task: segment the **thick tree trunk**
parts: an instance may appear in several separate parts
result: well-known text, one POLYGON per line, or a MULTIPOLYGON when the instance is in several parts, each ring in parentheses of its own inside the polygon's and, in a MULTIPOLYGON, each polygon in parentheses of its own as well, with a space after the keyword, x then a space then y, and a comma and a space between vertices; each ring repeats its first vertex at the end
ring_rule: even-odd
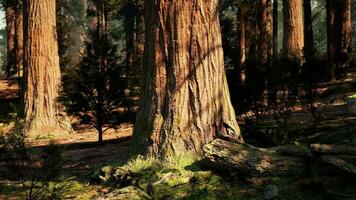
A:
POLYGON ((304 51, 306 58, 310 58, 314 56, 314 47, 313 30, 312 17, 311 0, 303 0, 304 20, 304 39, 305 37, 304 44, 304 51))
POLYGON ((15 11, 16 9, 13 1, 6 1, 5 6, 6 6, 5 10, 6 18, 6 22, 7 42, 7 55, 6 59, 7 61, 6 66, 6 70, 5 72, 7 76, 9 76, 13 75, 16 70, 16 61, 15 42, 15 27, 16 29, 15 11))
POLYGON ((283 57, 289 58, 302 59, 303 53, 304 44, 303 19, 302 4, 302 0, 283 0, 283 16, 284 32, 283 57))
POLYGON ((276 59, 277 61, 279 52, 278 47, 278 15, 278 2, 279 1, 275 0, 273 2, 273 34, 273 57, 275 61, 276 59))
POLYGON ((264 64, 268 62, 272 55, 272 20, 271 15, 272 5, 270 0, 260 0, 258 6, 259 7, 258 12, 258 19, 257 21, 259 29, 258 54, 258 56, 260 63, 264 64))
POLYGON ((67 134, 71 131, 71 126, 64 114, 61 113, 61 107, 57 101, 61 85, 61 77, 59 64, 58 49, 56 33, 56 25, 55 0, 25 0, 25 7, 24 25, 25 49, 24 59, 25 69, 24 73, 25 85, 25 95, 24 100, 25 104, 24 117, 25 133, 30 136, 40 136, 50 135, 61 136, 67 134))
POLYGON ((131 154, 149 154, 162 157, 178 155, 191 151, 198 153, 202 153, 203 146, 218 137, 229 138, 233 140, 242 140, 239 129, 231 103, 225 75, 217 0, 195 1, 191 0, 185 1, 180 0, 176 1, 146 1, 146 12, 145 19, 146 25, 144 63, 144 72, 142 92, 140 103, 140 110, 138 114, 131 144, 131 154))
POLYGON ((336 79, 335 76, 335 23, 336 1, 332 0, 326 0, 327 29, 327 49, 328 65, 330 80, 334 81, 336 79))

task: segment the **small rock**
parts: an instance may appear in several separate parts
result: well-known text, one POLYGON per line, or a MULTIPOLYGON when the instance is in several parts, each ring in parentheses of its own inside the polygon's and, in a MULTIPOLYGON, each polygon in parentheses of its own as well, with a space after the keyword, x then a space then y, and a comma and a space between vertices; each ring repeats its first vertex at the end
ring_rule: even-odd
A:
POLYGON ((277 197, 279 193, 278 188, 276 185, 267 185, 265 188, 264 195, 266 200, 270 200, 275 198, 277 197))

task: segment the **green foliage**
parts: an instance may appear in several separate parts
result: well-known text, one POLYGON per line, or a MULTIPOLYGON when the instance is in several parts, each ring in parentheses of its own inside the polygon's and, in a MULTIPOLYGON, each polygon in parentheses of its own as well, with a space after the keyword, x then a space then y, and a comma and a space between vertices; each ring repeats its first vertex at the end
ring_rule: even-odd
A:
POLYGON ((109 166, 103 167, 100 171, 100 179, 106 184, 113 186, 112 191, 102 197, 109 199, 114 196, 119 199, 125 197, 129 199, 135 199, 138 195, 142 199, 216 199, 237 198, 236 191, 232 189, 231 183, 223 178, 214 174, 210 171, 203 171, 197 163, 197 157, 193 154, 188 153, 184 156, 167 158, 166 160, 158 160, 154 158, 138 157, 118 167, 114 166, 109 166))
POLYGON ((7 162, 5 166, 9 172, 6 176, 11 179, 16 180, 22 187, 25 193, 26 199, 30 200, 35 199, 65 199, 65 195, 70 191, 78 187, 78 184, 74 183, 72 178, 57 182, 52 182, 49 180, 57 179, 60 175, 63 163, 62 150, 59 146, 52 142, 41 151, 36 150, 31 147, 23 131, 21 126, 16 126, 12 132, 6 137, 4 136, 2 140, 6 147, 6 157, 4 158, 7 162))
POLYGON ((68 69, 63 77, 63 92, 60 99, 66 107, 67 111, 80 117, 83 122, 91 124, 98 130, 99 134, 103 132, 102 130, 104 123, 109 121, 111 115, 120 104, 123 92, 122 85, 120 82, 121 67, 118 65, 117 48, 112 42, 108 35, 104 33, 99 34, 96 30, 88 33, 88 40, 86 41, 85 48, 81 62, 79 66, 75 68, 68 69))
POLYGON ((34 199, 45 200, 49 199, 54 200, 63 200, 68 198, 66 197, 76 191, 81 190, 82 186, 72 178, 67 178, 67 179, 57 182, 52 182, 38 183, 35 187, 32 197, 27 196, 28 200, 34 199))

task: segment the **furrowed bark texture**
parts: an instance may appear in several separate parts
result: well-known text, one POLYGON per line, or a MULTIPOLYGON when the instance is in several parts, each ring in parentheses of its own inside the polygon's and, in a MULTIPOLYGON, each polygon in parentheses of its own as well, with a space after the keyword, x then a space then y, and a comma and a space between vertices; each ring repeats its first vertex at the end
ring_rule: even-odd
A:
POLYGON ((271 16, 272 9, 272 5, 270 0, 260 0, 259 2, 258 23, 259 30, 258 55, 259 61, 263 64, 267 63, 268 61, 272 56, 272 14, 271 16))
POLYGON ((15 45, 16 63, 16 69, 17 75, 18 77, 22 77, 23 73, 23 32, 23 7, 21 6, 20 5, 18 9, 17 7, 15 14, 16 18, 15 23, 16 30, 15 31, 15 45))
POLYGON ((327 168, 327 171, 329 175, 331 170, 334 172, 340 172, 348 176, 352 175, 356 175, 356 168, 354 164, 355 147, 349 146, 340 146, 320 144, 312 144, 309 148, 290 145, 270 148, 257 148, 251 145, 234 142, 225 141, 220 139, 217 139, 212 142, 204 146, 204 158, 202 163, 207 167, 227 172, 236 172, 250 176, 281 176, 293 174, 296 175, 302 175, 311 174, 313 169, 326 169, 326 163, 328 165, 332 168, 327 168))
POLYGON ((351 49, 352 41, 352 30, 351 9, 351 0, 339 0, 338 3, 338 17, 341 21, 339 23, 340 29, 339 31, 340 37, 335 39, 339 39, 338 42, 341 43, 337 47, 338 55, 339 53, 339 57, 337 60, 339 65, 340 64, 344 64, 347 60, 349 58, 349 54, 351 49))
POLYGON ((303 53, 304 42, 303 19, 302 4, 302 0, 283 0, 283 9, 284 21, 283 19, 284 27, 284 37, 283 52, 283 56, 289 58, 295 58, 299 59, 302 57, 303 53))
POLYGON ((24 57, 25 71, 25 91, 24 100, 25 104, 24 115, 24 130, 26 134, 30 136, 45 135, 50 135, 61 136, 70 132, 71 128, 70 124, 61 112, 61 108, 57 101, 60 89, 61 79, 56 32, 55 0, 26 0, 25 7, 24 25, 25 29, 25 53, 24 57))
POLYGON ((301 174, 305 172, 306 166, 305 160, 301 154, 305 152, 298 150, 294 151, 297 156, 287 156, 285 152, 281 152, 277 149, 267 149, 252 147, 251 145, 238 143, 233 143, 218 139, 204 147, 204 162, 206 166, 214 168, 221 169, 232 172, 236 171, 241 173, 255 176, 274 175, 278 175, 301 174))
POLYGON ((6 24, 7 42, 7 54, 6 61, 7 59, 6 68, 6 75, 9 76, 13 75, 14 72, 16 68, 16 64, 15 60, 16 56, 15 51, 15 26, 16 22, 15 17, 15 6, 13 1, 6 1, 5 6, 6 6, 5 11, 6 24))
POLYGON ((184 154, 188 151, 202 153, 203 146, 218 136, 236 140, 242 140, 230 99, 224 68, 223 54, 217 0, 189 0, 165 1, 145 1, 146 10, 145 23, 146 21, 144 64, 143 69, 145 74, 143 78, 142 96, 140 102, 140 110, 138 114, 131 145, 131 154, 150 154, 162 157, 184 154))

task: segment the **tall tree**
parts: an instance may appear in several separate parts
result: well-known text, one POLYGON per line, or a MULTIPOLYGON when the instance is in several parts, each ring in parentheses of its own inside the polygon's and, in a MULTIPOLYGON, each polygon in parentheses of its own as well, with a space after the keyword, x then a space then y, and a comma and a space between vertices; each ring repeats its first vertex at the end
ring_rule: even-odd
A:
POLYGON ((24 72, 25 89, 24 100, 25 104, 24 113, 24 130, 26 134, 30 136, 45 135, 50 135, 61 136, 70 132, 71 126, 67 120, 65 115, 61 113, 61 107, 57 101, 61 86, 61 76, 59 64, 58 48, 56 32, 56 9, 55 0, 25 0, 24 21, 24 65, 25 63, 24 72))
POLYGON ((7 38, 7 55, 6 60, 7 60, 5 73, 8 76, 14 75, 13 74, 16 69, 16 62, 15 60, 16 56, 15 45, 15 41, 16 19, 15 21, 16 1, 14 0, 6 0, 5 3, 5 11, 7 38))
POLYGON ((22 0, 17 0, 17 3, 15 13, 15 18, 16 16, 15 23, 15 55, 16 69, 17 75, 18 77, 22 77, 23 73, 23 28, 23 4, 22 0))
POLYGON ((272 11, 272 7, 271 0, 260 0, 258 6, 258 21, 257 19, 259 30, 258 53, 258 57, 261 63, 267 63, 268 59, 270 59, 272 55, 272 17, 271 13, 272 11))
POLYGON ((278 0, 273 0, 273 18, 272 16, 273 22, 273 57, 275 61, 278 57, 279 50, 278 49, 278 9, 279 5, 278 4, 278 0))
POLYGON ((328 66, 329 70, 330 80, 335 80, 335 31, 334 33, 335 27, 335 23, 336 1, 332 0, 328 0, 326 1, 327 19, 327 48, 328 66))
POLYGON ((352 30, 351 9, 351 0, 338 0, 337 16, 337 20, 339 20, 337 23, 337 38, 335 39, 339 41, 339 44, 336 45, 337 57, 337 61, 339 65, 344 65, 348 58, 349 58, 349 54, 351 49, 352 41, 352 30))
POLYGON ((335 72, 336 68, 344 65, 348 58, 351 49, 352 39, 352 33, 351 10, 351 0, 336 0, 338 1, 327 0, 326 4, 327 14, 327 43, 328 63, 331 81, 336 79, 335 72))
POLYGON ((283 0, 283 22, 284 26, 283 28, 284 32, 283 49, 283 56, 289 58, 294 58, 301 59, 303 51, 304 44, 303 19, 302 4, 302 0, 283 0))
POLYGON ((239 7, 237 15, 237 19, 236 21, 238 22, 237 27, 238 41, 239 59, 239 64, 241 65, 245 63, 246 59, 246 20, 247 4, 244 2, 242 2, 239 7))
POLYGON ((311 0, 303 0, 304 19, 304 51, 306 58, 312 57, 314 53, 314 47, 313 30, 312 15, 311 0))
POLYGON ((146 25, 144 62, 143 71, 145 72, 140 103, 140 110, 138 114, 131 144, 131 153, 136 154, 150 154, 162 157, 183 154, 189 151, 201 153, 203 146, 217 137, 225 137, 238 140, 242 140, 231 103, 225 75, 218 9, 218 0, 196 1, 192 0, 164 1, 154 1, 146 0, 145 4, 146 10, 145 21, 146 25))

